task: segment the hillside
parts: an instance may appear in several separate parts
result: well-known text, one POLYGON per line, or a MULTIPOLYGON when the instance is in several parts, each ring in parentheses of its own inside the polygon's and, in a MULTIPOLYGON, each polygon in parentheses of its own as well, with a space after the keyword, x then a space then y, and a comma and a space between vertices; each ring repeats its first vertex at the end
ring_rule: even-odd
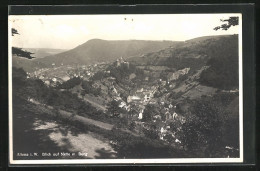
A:
POLYGON ((128 40, 110 41, 98 39, 92 39, 81 45, 71 50, 65 52, 50 56, 40 59, 35 59, 38 61, 50 66, 53 62, 57 65, 64 64, 64 65, 71 64, 91 64, 95 63, 100 62, 112 61, 120 57, 126 58, 137 55, 141 55, 145 53, 151 52, 155 52, 159 50, 170 46, 174 46, 182 42, 162 41, 155 41, 133 40, 128 40))
POLYGON ((23 48, 21 49, 34 54, 30 55, 36 58, 32 59, 29 59, 16 56, 18 55, 13 55, 12 60, 12 65, 17 68, 22 68, 27 72, 32 72, 41 68, 45 68, 48 67, 47 65, 35 59, 43 58, 47 56, 53 55, 65 51, 64 49, 59 49, 41 48, 23 48))
MULTIPOLYGON (((202 157, 210 158, 235 157, 239 157, 239 101, 238 78, 238 36, 233 34, 228 36, 214 36, 202 37, 182 42, 159 42, 171 45, 155 51, 154 42, 148 41, 114 41, 92 40, 72 50, 44 58, 32 60, 19 59, 20 62, 31 62, 38 67, 50 67, 45 70, 41 70, 32 74, 27 74, 21 69, 13 68, 13 90, 16 122, 20 122, 18 112, 23 104, 30 104, 24 108, 23 113, 29 113, 30 109, 38 113, 48 113, 40 111, 48 109, 49 113, 53 113, 53 120, 63 121, 64 114, 69 114, 69 119, 64 121, 64 125, 73 125, 87 134, 90 130, 96 136, 105 138, 116 152, 118 158, 135 158, 160 157, 165 158, 180 157, 202 157), (98 126, 101 122, 109 124, 109 131, 98 126), (64 75, 69 75, 69 79, 60 81, 64 75), (29 107, 32 103, 37 104, 36 109, 29 107), (76 118, 87 121, 82 125, 76 118), (149 49, 149 53, 140 53, 149 49), (97 63, 103 60, 107 63, 97 63), (86 65, 94 62, 96 65, 86 65)), ((69 132, 61 137, 68 139, 77 139, 76 134, 73 138, 69 132)), ((75 143, 81 146, 91 141, 91 138, 75 143)), ((58 137, 50 141, 58 142, 62 139, 58 137)), ((21 130, 17 135, 27 134, 21 130)), ((55 128, 48 131, 60 131, 55 128)), ((114 153, 108 152, 109 156, 114 153)), ((38 131, 37 135, 41 136, 38 131)))
POLYGON ((38 69, 47 67, 46 65, 40 62, 35 60, 36 59, 28 59, 19 57, 14 55, 12 58, 12 66, 18 68, 22 68, 27 72, 32 72, 38 70, 38 69))
POLYGON ((35 53, 31 56, 34 56, 36 58, 42 58, 44 57, 53 55, 64 52, 64 51, 68 51, 65 49, 59 49, 43 48, 23 48, 23 50, 33 53, 35 53))
POLYGON ((209 36, 197 38, 189 40, 184 43, 174 47, 170 47, 159 51, 154 53, 148 53, 144 55, 137 57, 129 58, 128 61, 135 65, 144 66, 148 65, 161 66, 166 66, 170 68, 178 70, 189 67, 191 68, 191 71, 195 71, 205 65, 210 66, 207 70, 203 71, 200 81, 202 84, 224 89, 234 88, 238 88, 238 35, 226 35, 224 36, 209 36))
POLYGON ((198 37, 184 41, 186 42, 190 42, 188 43, 193 42, 201 42, 208 39, 216 39, 214 40, 220 39, 226 37, 227 38, 231 36, 229 35, 214 35, 216 36, 212 35, 214 36, 208 36, 198 37))
POLYGON ((184 43, 179 44, 175 46, 168 47, 159 51, 155 52, 148 53, 130 58, 127 60, 138 65, 147 65, 148 63, 152 63, 155 65, 166 65, 171 66, 176 68, 175 63, 177 59, 189 58, 200 59, 218 58, 224 54, 238 53, 238 35, 225 35, 223 36, 209 36, 201 37, 185 41, 184 43))

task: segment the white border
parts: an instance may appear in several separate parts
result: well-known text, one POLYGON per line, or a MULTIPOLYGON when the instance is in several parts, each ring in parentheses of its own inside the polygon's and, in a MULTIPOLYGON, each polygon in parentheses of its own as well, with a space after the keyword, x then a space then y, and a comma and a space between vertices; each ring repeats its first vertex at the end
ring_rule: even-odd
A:
POLYGON ((12 22, 10 21, 10 17, 8 16, 8 96, 9 102, 8 100, 9 116, 9 155, 9 160, 10 164, 13 164, 14 160, 13 159, 13 118, 12 113, 13 115, 12 98, 12 49, 11 47, 12 43, 12 39, 10 38, 12 35, 12 30, 11 32, 12 24, 11 26, 12 22))
POLYGON ((242 14, 239 14, 239 129, 240 147, 240 157, 242 160, 243 162, 243 157, 244 152, 243 145, 243 64, 242 47, 242 14))
MULTIPOLYGON (((243 144, 243 84, 242 51, 242 13, 213 13, 216 14, 230 14, 234 15, 239 16, 239 128, 240 150, 240 158, 182 158, 148 159, 64 159, 42 160, 13 160, 13 135, 12 102, 12 87, 12 47, 11 49, 12 41, 11 37, 12 35, 11 30, 12 26, 12 22, 8 21, 8 52, 9 50, 8 57, 8 79, 9 89, 8 93, 9 99, 9 160, 10 164, 152 164, 169 163, 167 164, 176 163, 243 163, 243 151, 244 153, 243 144)), ((8 20, 11 18, 8 16, 8 20)))

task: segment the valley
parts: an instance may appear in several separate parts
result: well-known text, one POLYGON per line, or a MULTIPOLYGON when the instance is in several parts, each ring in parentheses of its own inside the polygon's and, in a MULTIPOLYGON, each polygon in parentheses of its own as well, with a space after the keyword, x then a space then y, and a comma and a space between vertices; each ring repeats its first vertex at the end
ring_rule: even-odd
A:
POLYGON ((21 62, 13 67, 14 96, 20 100, 19 104, 25 104, 29 108, 24 111, 31 109, 31 118, 33 111, 44 118, 45 113, 50 113, 48 117, 52 118, 50 122, 38 124, 35 129, 50 129, 47 139, 59 147, 63 146, 62 139, 68 138, 73 145, 66 150, 92 149, 90 158, 99 158, 95 151, 104 145, 104 155, 113 158, 178 157, 237 157, 239 153, 238 148, 238 132, 230 134, 229 129, 238 130, 238 47, 237 34, 227 36, 217 36, 205 37, 182 42, 164 42, 159 47, 157 42, 120 41, 121 48, 117 42, 108 42, 100 40, 92 40, 74 49, 51 56, 35 59, 25 64, 21 62), (74 135, 71 131, 64 136, 55 129, 64 126, 82 131, 82 133, 74 135), (102 52, 94 51, 97 46, 106 50, 102 52), (97 147, 88 147, 83 144, 97 144, 97 147), (30 69, 31 64, 40 66, 30 69), (90 56, 82 55, 91 52, 90 56), (55 121, 59 121, 59 127, 55 121))

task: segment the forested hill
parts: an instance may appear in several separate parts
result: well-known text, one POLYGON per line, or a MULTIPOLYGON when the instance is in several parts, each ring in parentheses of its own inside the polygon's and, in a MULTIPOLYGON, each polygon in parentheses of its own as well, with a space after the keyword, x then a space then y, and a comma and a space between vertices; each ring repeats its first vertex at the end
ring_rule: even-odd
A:
POLYGON ((62 62, 64 65, 69 64, 92 64, 97 62, 101 62, 112 61, 118 58, 122 57, 126 58, 137 55, 141 55, 145 53, 151 52, 155 52, 170 46, 174 46, 184 42, 164 41, 157 41, 135 40, 124 40, 112 41, 97 39, 92 39, 81 45, 71 50, 65 52, 50 56, 40 59, 35 59, 38 61, 43 63, 47 65, 52 65, 50 64, 54 63, 59 66, 62 62))
POLYGON ((189 67, 193 70, 195 70, 203 66, 209 66, 209 68, 202 73, 200 80, 202 84, 219 88, 226 89, 238 88, 238 35, 225 35, 223 36, 209 36, 188 40, 184 43, 174 47, 169 47, 154 53, 148 53, 142 56, 130 58, 129 57, 128 61, 135 65, 148 65, 167 66, 178 70, 189 67))

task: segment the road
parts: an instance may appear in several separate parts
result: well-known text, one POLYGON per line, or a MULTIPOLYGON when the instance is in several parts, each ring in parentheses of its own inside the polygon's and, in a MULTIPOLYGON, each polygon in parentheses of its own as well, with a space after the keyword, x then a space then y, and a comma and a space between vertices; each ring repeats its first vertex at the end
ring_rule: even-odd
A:
MULTIPOLYGON (((94 125, 100 128, 107 130, 112 130, 113 126, 112 124, 106 123, 99 121, 84 117, 77 115, 75 115, 69 112, 63 110, 59 110, 58 112, 60 117, 64 118, 68 118, 73 121, 78 121, 86 125, 94 125)), ((40 105, 51 110, 55 109, 51 106, 47 106, 49 105, 42 104, 35 100, 32 100, 31 98, 30 102, 36 104, 36 105, 40 105)), ((50 113, 50 114, 55 115, 54 113, 50 113)))
MULTIPOLYGON (((59 110, 58 113, 59 113, 59 117, 70 119, 72 121, 77 121, 84 124, 85 125, 93 125, 100 128, 110 131, 113 129, 114 125, 107 123, 95 120, 81 116, 72 114, 72 113, 63 110, 59 110)), ((42 104, 35 100, 30 100, 30 102, 39 105, 37 106, 42 106, 43 108, 47 108, 51 110, 55 109, 51 106, 47 106, 49 105, 42 104)), ((119 130, 128 134, 130 134, 137 137, 140 137, 140 135, 135 133, 131 131, 126 129, 120 128, 119 130)), ((52 112, 51 112, 48 114, 54 115, 56 115, 52 112)))
POLYGON ((84 100, 88 102, 92 105, 98 109, 102 109, 100 110, 105 111, 107 110, 105 106, 99 104, 86 97, 84 97, 84 100))
POLYGON ((113 125, 99 121, 84 117, 78 115, 74 115, 71 113, 63 110, 59 110, 59 113, 61 117, 65 118, 69 118, 73 121, 78 121, 86 125, 94 125, 100 128, 107 130, 112 130, 113 126, 113 125))

